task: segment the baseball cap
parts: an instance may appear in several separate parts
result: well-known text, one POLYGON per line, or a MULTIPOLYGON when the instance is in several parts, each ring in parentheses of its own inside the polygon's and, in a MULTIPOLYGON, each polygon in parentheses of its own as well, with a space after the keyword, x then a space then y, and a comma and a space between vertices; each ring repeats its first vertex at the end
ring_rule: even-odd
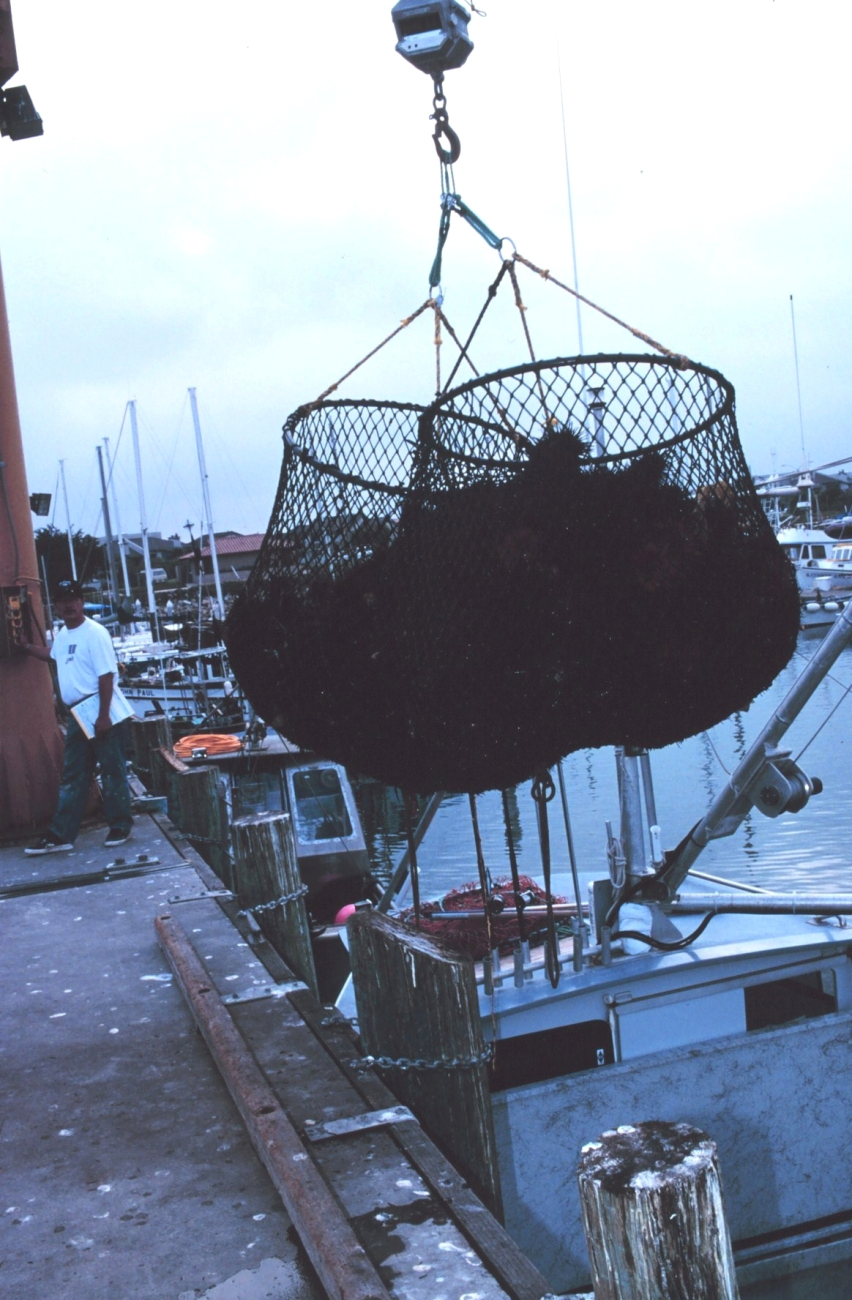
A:
POLYGON ((56 585, 54 593, 54 599, 58 600, 67 599, 83 599, 83 592, 81 584, 73 579, 64 579, 59 581, 56 585))

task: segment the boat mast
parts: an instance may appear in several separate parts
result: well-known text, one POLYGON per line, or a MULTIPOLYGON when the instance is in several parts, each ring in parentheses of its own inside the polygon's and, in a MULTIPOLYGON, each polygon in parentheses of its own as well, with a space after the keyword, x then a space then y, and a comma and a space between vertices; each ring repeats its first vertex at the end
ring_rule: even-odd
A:
POLYGON ((195 388, 188 388, 195 433, 202 487, 204 508, 211 553, 219 620, 224 621, 224 604, 221 585, 209 492, 208 479, 198 412, 195 388))
POLYGON ((99 444, 96 449, 102 488, 102 509, 105 531, 107 556, 110 586, 110 593, 111 601, 117 602, 118 596, 118 587, 115 568, 113 548, 114 546, 107 495, 107 485, 104 470, 102 448, 99 444))
POLYGON ((143 487, 135 400, 128 401, 136 473, 140 515, 140 527, 141 531, 149 617, 151 627, 154 632, 155 637, 159 642, 160 636, 153 586, 146 514, 143 487))
POLYGON ((109 438, 103 438, 109 472, 108 483, 112 490, 112 498, 117 532, 119 553, 121 564, 125 595, 129 598, 131 591, 126 560, 126 544, 120 520, 118 500, 114 476, 114 461, 111 456, 109 438))
POLYGON ((66 515, 66 529, 68 542, 72 576, 75 582, 78 578, 73 542, 73 537, 67 493, 64 465, 64 459, 59 461, 60 466, 61 478, 66 515))

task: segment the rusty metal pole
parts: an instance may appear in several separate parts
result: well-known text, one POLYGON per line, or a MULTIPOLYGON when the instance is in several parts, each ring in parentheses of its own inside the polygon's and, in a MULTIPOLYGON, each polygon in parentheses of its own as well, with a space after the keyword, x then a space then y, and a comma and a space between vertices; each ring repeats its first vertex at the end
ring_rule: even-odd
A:
MULTIPOLYGON (((62 741, 56 719, 52 686, 47 664, 22 654, 0 660, 0 831, 33 829, 46 823, 55 808, 61 762, 62 741)), ((0 490, 0 587, 26 587, 33 626, 30 637, 37 643, 45 625, 19 419, 5 297, 0 268, 0 460, 5 491, 0 490)))

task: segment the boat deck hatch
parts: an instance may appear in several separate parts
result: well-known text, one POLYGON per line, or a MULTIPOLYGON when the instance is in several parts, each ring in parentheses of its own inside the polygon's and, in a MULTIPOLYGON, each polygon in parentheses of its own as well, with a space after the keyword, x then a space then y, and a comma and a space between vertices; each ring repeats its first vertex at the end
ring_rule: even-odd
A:
POLYGON ((549 1031, 525 1034, 497 1041, 494 1063, 489 1074, 492 1093, 613 1063, 615 1059, 610 1025, 601 1019, 557 1027, 549 1031))

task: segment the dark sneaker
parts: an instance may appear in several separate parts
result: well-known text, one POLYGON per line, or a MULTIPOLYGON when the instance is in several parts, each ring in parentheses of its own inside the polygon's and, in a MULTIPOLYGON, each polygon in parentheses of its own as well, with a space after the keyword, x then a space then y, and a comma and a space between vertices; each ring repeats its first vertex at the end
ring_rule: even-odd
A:
POLYGON ((69 851, 73 849, 73 844, 65 842, 55 836, 48 834, 37 842, 29 847, 25 848, 24 853, 29 856, 42 855, 58 852, 69 851))
POLYGON ((110 829, 105 841, 105 847, 113 848, 124 844, 129 838, 131 832, 112 828, 114 829, 110 829))

